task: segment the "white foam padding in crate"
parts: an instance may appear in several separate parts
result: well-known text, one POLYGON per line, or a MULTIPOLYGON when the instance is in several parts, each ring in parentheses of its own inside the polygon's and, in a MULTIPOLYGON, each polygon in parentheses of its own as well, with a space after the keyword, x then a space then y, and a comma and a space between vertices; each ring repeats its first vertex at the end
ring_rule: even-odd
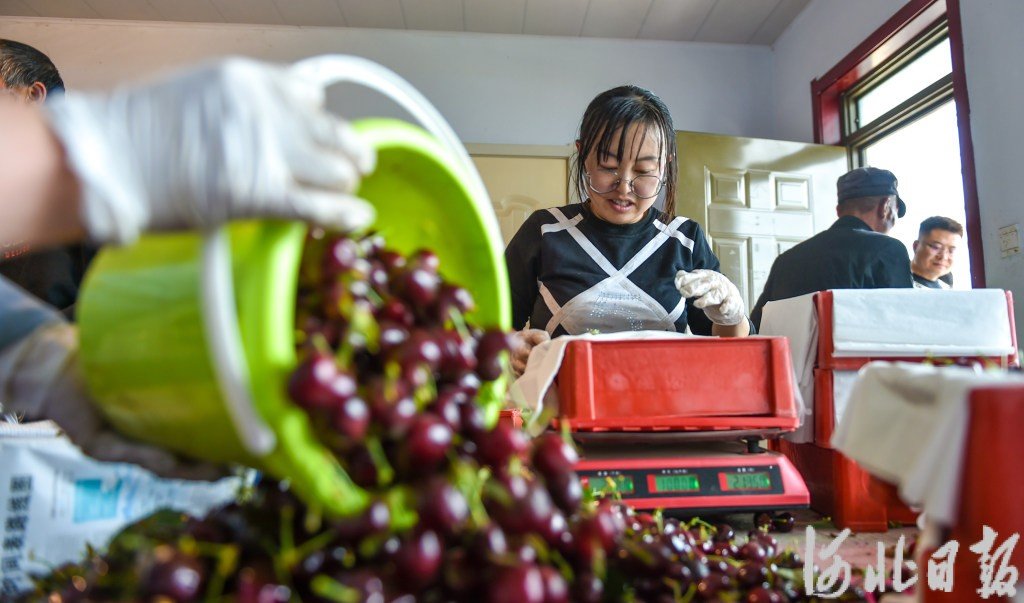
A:
POLYGON ((801 296, 767 303, 764 307, 758 335, 771 336, 782 336, 788 338, 791 363, 794 373, 795 393, 797 397, 797 407, 801 412, 801 425, 797 430, 785 436, 787 440, 796 443, 814 442, 814 423, 813 419, 814 399, 814 370, 817 351, 818 328, 813 299, 814 293, 801 296))
POLYGON ((878 289, 874 290, 833 290, 833 344, 835 357, 1006 356, 1014 353, 1006 298, 1004 291, 997 289, 981 289, 965 291, 949 290, 937 291, 921 289, 878 289))

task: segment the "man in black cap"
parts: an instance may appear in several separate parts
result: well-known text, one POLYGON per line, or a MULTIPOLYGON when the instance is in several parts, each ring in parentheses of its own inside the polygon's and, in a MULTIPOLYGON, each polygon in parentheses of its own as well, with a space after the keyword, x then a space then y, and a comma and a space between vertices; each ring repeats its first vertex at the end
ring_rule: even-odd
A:
POLYGON ((913 287, 908 253, 902 242, 887 235, 898 217, 903 217, 906 211, 905 203, 898 195, 896 177, 889 171, 871 167, 862 167, 850 171, 837 180, 838 202, 836 209, 839 219, 828 229, 793 247, 776 258, 762 292, 750 317, 756 328, 760 328, 762 310, 766 303, 824 290, 837 289, 906 288, 913 287))

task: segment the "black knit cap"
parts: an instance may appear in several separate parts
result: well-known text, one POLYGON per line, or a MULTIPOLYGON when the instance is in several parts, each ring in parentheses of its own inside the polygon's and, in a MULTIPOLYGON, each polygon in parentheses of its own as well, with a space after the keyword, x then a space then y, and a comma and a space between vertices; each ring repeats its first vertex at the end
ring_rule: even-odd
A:
POLYGON ((898 217, 903 218, 906 212, 906 204, 897 192, 897 180, 894 174, 887 170, 871 167, 860 167, 852 170, 841 176, 837 182, 838 202, 865 197, 897 195, 898 217))

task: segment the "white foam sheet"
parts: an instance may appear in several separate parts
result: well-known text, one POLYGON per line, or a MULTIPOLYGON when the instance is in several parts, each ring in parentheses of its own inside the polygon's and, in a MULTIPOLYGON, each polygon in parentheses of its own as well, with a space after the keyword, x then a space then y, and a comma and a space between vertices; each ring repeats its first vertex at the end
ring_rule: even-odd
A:
POLYGON ((942 525, 950 525, 956 517, 963 452, 965 448, 968 413, 967 399, 971 390, 975 387, 1024 384, 1024 377, 1002 371, 981 372, 969 368, 954 366, 939 367, 915 363, 872 362, 863 367, 851 390, 843 419, 837 426, 831 441, 833 446, 876 476, 897 484, 901 498, 909 504, 922 506, 928 517, 942 525))
POLYGON ((787 440, 797 443, 813 442, 814 438, 813 408, 814 404, 814 371, 817 352, 818 328, 812 293, 797 297, 767 303, 763 309, 759 335, 770 336, 782 336, 788 338, 795 385, 796 407, 802 423, 798 429, 784 436, 787 440))
POLYGON ((858 376, 858 371, 840 371, 838 370, 833 372, 832 379, 833 377, 833 409, 835 424, 838 425, 842 420, 846 413, 848 407, 851 392, 858 376))
POLYGON ((833 343, 836 357, 965 356, 1008 356, 1014 352, 1005 293, 998 289, 956 290, 896 289, 877 289, 873 290, 833 290, 833 343))

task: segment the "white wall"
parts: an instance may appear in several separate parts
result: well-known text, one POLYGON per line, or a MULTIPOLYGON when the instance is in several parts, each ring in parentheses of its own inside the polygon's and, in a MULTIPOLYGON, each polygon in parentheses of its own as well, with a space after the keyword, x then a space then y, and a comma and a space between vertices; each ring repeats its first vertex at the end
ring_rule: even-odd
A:
MULTIPOLYGON (((570 144, 585 106, 598 92, 623 83, 634 83, 653 89, 669 105, 677 128, 749 136, 771 135, 771 51, 766 47, 709 44, 417 32, 384 30, 147 23, 74 20, 0 18, 0 37, 23 41, 44 50, 57 64, 70 89, 103 86, 209 56, 234 53, 286 62, 321 53, 352 53, 380 62, 406 78, 438 107, 466 143, 570 144)), ((342 90, 331 99, 342 96, 349 116, 397 114, 397 108, 383 106, 378 96, 342 90)))
POLYGON ((1020 63, 1024 53, 1024 39, 1020 34, 1020 27, 1024 20, 1024 3, 1019 0, 961 0, 961 15, 964 39, 965 67, 971 114, 971 125, 981 213, 981 223, 987 286, 1012 290, 1015 296, 1015 313, 1018 326, 1018 344, 1024 334, 1024 254, 1001 258, 997 229, 1003 226, 1024 223, 1024 121, 1021 99, 1024 95, 1024 66, 1020 63))
POLYGON ((901 8, 902 3, 892 0, 812 0, 773 45, 775 66, 774 137, 786 140, 813 142, 813 125, 810 82, 822 76, 901 8))

